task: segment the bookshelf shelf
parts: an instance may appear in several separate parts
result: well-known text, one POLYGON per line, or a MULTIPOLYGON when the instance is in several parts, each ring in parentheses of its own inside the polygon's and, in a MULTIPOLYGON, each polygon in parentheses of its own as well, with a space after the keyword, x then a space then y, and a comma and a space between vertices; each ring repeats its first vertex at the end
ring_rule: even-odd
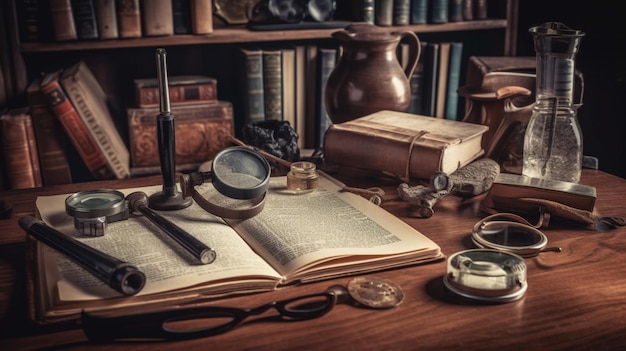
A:
MULTIPOLYGON (((336 28, 328 29, 313 29, 278 31, 255 31, 244 28, 216 28, 213 33, 206 35, 180 35, 147 37, 131 39, 77 41, 42 43, 21 43, 20 48, 23 53, 88 50, 96 50, 141 47, 197 45, 234 43, 271 42, 297 40, 309 40, 329 38, 331 34, 340 29, 336 28)), ((442 24, 431 24, 387 27, 390 32, 394 31, 405 30, 421 33, 437 33, 474 30, 506 29, 509 22, 505 19, 489 19, 483 20, 459 22, 442 24)))

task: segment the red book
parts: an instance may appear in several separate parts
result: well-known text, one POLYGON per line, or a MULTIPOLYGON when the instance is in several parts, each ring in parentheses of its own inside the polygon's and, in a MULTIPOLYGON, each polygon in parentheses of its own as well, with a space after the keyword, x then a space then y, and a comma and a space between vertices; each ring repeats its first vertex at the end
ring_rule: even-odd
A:
POLYGON ((107 166, 106 160, 98 148, 96 142, 83 122, 59 82, 61 71, 57 71, 48 74, 44 77, 41 83, 41 89, 43 93, 47 98, 50 107, 59 120, 68 137, 74 146, 87 167, 96 179, 113 179, 115 176, 111 169, 107 166))

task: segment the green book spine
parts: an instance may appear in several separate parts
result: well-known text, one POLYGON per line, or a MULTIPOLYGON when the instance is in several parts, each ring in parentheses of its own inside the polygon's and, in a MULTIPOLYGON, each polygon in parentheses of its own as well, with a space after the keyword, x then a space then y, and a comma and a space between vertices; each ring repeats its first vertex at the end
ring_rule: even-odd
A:
POLYGON ((282 111, 282 55, 280 50, 263 50, 263 83, 264 97, 265 119, 283 120, 282 111))

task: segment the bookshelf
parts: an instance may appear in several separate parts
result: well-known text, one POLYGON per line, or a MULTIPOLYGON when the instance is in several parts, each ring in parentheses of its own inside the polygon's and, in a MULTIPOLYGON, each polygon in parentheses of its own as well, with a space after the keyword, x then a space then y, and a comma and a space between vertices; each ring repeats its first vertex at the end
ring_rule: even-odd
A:
MULTIPOLYGON (((218 83, 218 99, 233 102, 236 132, 242 127, 243 103, 241 96, 240 63, 236 58, 241 47, 275 47, 283 45, 337 45, 330 35, 339 28, 272 31, 259 31, 249 30, 243 25, 224 25, 214 18, 214 29, 212 33, 203 35, 181 34, 176 35, 105 40, 79 40, 60 42, 20 42, 18 17, 7 15, 15 12, 18 0, 12 0, 3 4, 4 37, 7 37, 15 59, 8 60, 13 63, 12 83, 5 92, 6 101, 0 101, 0 108, 24 104, 24 92, 28 83, 42 73, 69 66, 79 60, 85 61, 93 71, 111 101, 114 112, 115 123, 124 139, 128 143, 128 123, 125 110, 133 104, 133 79, 155 77, 156 73, 154 54, 156 48, 163 47, 168 51, 168 75, 204 75, 216 78, 218 83)), ((464 41, 463 63, 472 55, 514 56, 516 52, 518 0, 487 0, 488 14, 487 19, 436 24, 427 24, 381 27, 388 31, 407 30, 415 32, 422 41, 464 41)), ((462 85, 466 73, 464 66, 461 73, 462 85)))

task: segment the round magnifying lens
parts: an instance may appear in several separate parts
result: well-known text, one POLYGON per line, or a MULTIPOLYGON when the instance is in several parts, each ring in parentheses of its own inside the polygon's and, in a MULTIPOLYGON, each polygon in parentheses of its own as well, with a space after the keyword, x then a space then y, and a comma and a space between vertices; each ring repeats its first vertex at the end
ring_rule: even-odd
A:
POLYGON ((74 218, 75 228, 85 235, 98 236, 104 235, 104 231, 107 223, 129 218, 128 217, 128 209, 124 194, 116 190, 104 189, 93 190, 78 192, 66 197, 65 204, 66 213, 74 218))
POLYGON ((214 159, 212 166, 212 182, 214 187, 221 193, 231 198, 238 199, 253 199, 262 195, 266 192, 271 172, 270 166, 266 159, 257 153, 242 147, 229 147, 217 154, 214 159))
POLYGON ((532 257, 538 255, 540 252, 549 251, 561 252, 560 248, 556 247, 546 248, 548 241, 546 235, 539 230, 533 227, 526 221, 522 218, 513 214, 496 214, 485 218, 476 224, 473 229, 472 236, 472 242, 480 248, 490 248, 510 252, 518 255, 522 257, 532 257), (515 220, 516 221, 492 220, 498 217, 515 220))
POLYGON ((512 253, 490 249, 472 249, 459 252, 449 257, 447 265, 447 273, 444 277, 444 284, 451 292, 467 298, 483 301, 501 303, 515 301, 522 297, 527 289, 527 283, 526 276, 527 268, 523 258, 512 253))

